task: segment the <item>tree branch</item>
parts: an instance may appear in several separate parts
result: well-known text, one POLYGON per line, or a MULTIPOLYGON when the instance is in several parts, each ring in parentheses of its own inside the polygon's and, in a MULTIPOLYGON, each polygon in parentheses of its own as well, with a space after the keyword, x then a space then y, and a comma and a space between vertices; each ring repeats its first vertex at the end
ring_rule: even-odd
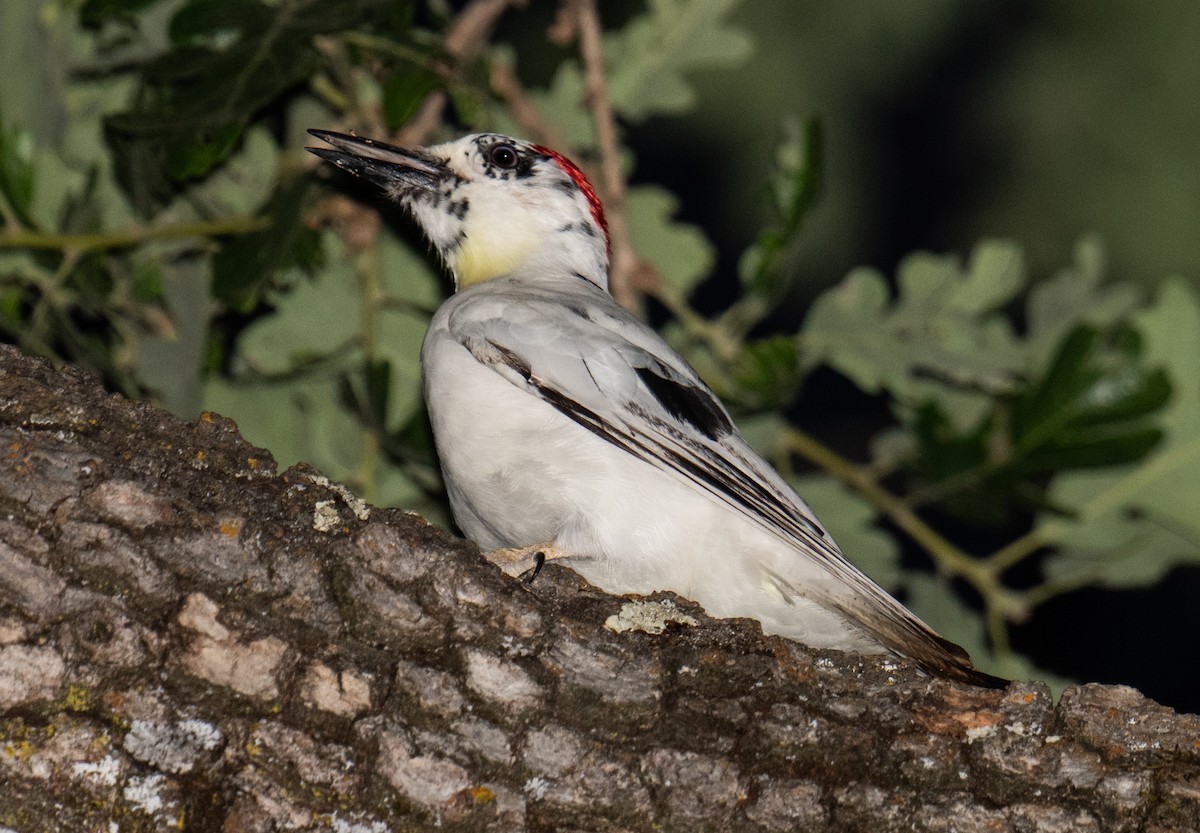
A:
POLYGON ((473 547, 403 511, 371 508, 304 466, 276 475, 269 454, 244 442, 230 421, 209 414, 189 424, 145 404, 110 396, 90 376, 0 347, 0 784, 0 826, 20 830, 363 831, 485 831, 606 830, 821 831, 996 830, 1174 830, 1191 828, 1200 813, 1200 718, 1176 715, 1127 688, 1092 685, 1068 689, 1056 707, 1044 685, 1014 684, 1005 692, 969 688, 922 676, 900 659, 819 652, 762 633, 747 620, 714 621, 682 599, 657 609, 696 620, 658 633, 619 630, 616 617, 630 602, 591 590, 564 568, 548 566, 531 586, 507 579, 473 547))
POLYGON ((648 274, 642 269, 630 240, 625 203, 625 183, 620 164, 620 149, 615 117, 607 92, 602 53, 602 30, 599 15, 594 0, 569 0, 575 12, 581 57, 584 68, 588 104, 592 111, 596 131, 602 189, 612 249, 609 283, 610 292, 618 302, 627 308, 636 311, 639 299, 637 276, 648 274))
POLYGON ((272 225, 270 217, 244 216, 110 232, 79 234, 23 231, 9 234, 0 234, 0 250, 12 249, 60 250, 81 254, 96 251, 129 248, 149 241, 203 237, 215 237, 259 231, 272 225))

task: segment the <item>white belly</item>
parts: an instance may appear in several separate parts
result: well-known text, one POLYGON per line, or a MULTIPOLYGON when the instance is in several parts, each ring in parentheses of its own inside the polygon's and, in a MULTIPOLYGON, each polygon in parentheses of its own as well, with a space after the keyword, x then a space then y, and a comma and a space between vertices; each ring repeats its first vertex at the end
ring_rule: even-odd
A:
MULTIPOLYGON (((607 442, 476 359, 448 334, 431 329, 423 351, 427 398, 435 438, 456 521, 465 534, 485 549, 553 544, 572 555, 566 563, 599 588, 618 594, 670 590, 700 603, 712 616, 758 618, 766 630, 817 646, 878 652, 879 646, 836 614, 804 598, 784 599, 768 580, 769 572, 795 579, 806 567, 803 555, 712 497, 607 442)), ((828 578, 813 566, 813 581, 828 578)))

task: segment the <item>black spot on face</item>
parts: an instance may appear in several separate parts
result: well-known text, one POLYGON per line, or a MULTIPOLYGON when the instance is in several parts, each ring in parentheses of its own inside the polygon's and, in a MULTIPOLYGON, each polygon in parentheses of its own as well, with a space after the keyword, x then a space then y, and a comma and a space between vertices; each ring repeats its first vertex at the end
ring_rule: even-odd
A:
POLYGON ((447 207, 448 213, 460 221, 464 219, 469 208, 469 203, 468 198, 464 197, 457 200, 450 200, 447 207))
POLYGON ((445 244, 442 249, 443 255, 447 255, 460 247, 464 240, 466 235, 464 230, 461 229, 457 231, 452 240, 445 244))
POLYGON ((563 233, 580 233, 590 238, 594 239, 599 236, 598 231, 591 225, 585 222, 573 222, 565 224, 558 229, 563 233))
POLYGON ((429 192, 427 200, 433 208, 440 208, 443 204, 451 199, 452 189, 451 185, 446 185, 434 192, 429 192))

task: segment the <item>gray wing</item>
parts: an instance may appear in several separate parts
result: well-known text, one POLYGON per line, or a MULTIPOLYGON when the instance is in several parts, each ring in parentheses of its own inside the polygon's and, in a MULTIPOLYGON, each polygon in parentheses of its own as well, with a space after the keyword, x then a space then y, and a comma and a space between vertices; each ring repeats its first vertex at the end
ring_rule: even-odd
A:
POLYGON ((515 287, 504 293, 476 296, 455 310, 448 323, 450 333, 480 361, 599 437, 729 506, 817 563, 848 592, 834 593, 823 587, 797 587, 782 576, 770 577, 785 595, 804 596, 840 612, 882 644, 912 658, 929 671, 978 684, 985 681, 962 649, 937 635, 848 561, 807 505, 741 437, 723 405, 689 365, 653 331, 599 292, 574 304, 572 297, 515 287))

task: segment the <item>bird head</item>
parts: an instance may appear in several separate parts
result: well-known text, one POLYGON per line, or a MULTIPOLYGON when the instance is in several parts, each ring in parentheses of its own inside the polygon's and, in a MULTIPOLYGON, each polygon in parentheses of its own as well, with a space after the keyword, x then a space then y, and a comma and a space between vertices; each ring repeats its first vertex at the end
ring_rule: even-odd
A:
POLYGON ((307 148, 311 152, 354 175, 380 186, 387 195, 404 206, 414 217, 451 272, 459 289, 501 276, 578 276, 607 289, 609 242, 603 209, 590 182, 574 163, 551 149, 499 134, 472 134, 451 142, 419 149, 404 149, 371 139, 312 129, 309 133, 336 148, 307 148))

